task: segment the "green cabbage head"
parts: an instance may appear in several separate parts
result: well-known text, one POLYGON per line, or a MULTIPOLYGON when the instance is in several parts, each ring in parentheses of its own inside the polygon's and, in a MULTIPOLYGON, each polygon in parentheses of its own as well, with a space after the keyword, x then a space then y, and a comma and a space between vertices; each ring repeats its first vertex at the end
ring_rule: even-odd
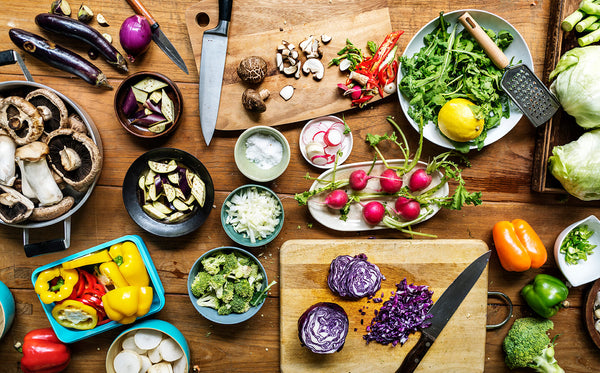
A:
POLYGON ((600 199, 600 128, 586 133, 585 133, 577 140, 561 146, 555 146, 552 150, 553 155, 549 157, 549 166, 552 174, 562 185, 568 193, 584 201, 595 200, 600 199))
POLYGON ((550 89, 557 97, 564 110, 569 114, 575 118, 578 125, 584 128, 594 128, 600 126, 600 46, 586 46, 572 49, 563 54, 556 66, 549 76, 550 81, 556 78, 551 85, 550 89))

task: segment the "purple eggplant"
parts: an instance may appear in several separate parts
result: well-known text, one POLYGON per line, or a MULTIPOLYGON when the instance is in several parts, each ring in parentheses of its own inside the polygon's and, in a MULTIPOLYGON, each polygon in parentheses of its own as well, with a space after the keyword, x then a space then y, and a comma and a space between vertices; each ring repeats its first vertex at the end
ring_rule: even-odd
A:
POLYGON ((100 87, 112 89, 105 76, 99 68, 77 54, 46 39, 40 36, 24 30, 14 28, 9 30, 9 35, 14 44, 32 56, 51 66, 78 76, 88 83, 100 87))
POLYGON ((143 117, 135 119, 131 121, 131 124, 147 127, 151 126, 157 123, 162 122, 166 120, 164 116, 158 114, 152 113, 154 114, 147 115, 143 117))
POLYGON ((106 60, 110 64, 124 72, 128 71, 127 63, 123 55, 106 40, 99 31, 84 23, 71 18, 47 13, 37 14, 35 18, 36 24, 46 31, 54 32, 62 35, 82 41, 88 44, 98 51, 106 60))
MULTIPOLYGON (((130 88, 125 97, 122 106, 123 113, 124 113, 126 117, 130 117, 135 114, 138 108, 138 103, 132 88, 130 88)), ((143 116, 139 116, 141 117, 137 117, 140 118, 143 116)), ((143 109, 142 112, 143 114, 143 109)))

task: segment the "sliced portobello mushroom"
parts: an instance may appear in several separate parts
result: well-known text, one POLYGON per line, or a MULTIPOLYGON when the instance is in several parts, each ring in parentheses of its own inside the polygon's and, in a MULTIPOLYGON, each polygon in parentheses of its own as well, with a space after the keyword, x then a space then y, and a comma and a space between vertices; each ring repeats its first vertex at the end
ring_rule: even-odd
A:
POLYGON ((0 185, 1 192, 0 195, 0 219, 7 224, 19 223, 28 219, 32 213, 34 206, 32 201, 14 189, 6 186, 0 185))
POLYGON ((41 88, 31 92, 24 98, 29 102, 36 107, 36 108, 41 115, 44 121, 44 132, 47 134, 59 128, 64 128, 68 127, 68 110, 61 98, 53 92, 45 88, 41 88))
POLYGON ((23 98, 16 96, 10 96, 3 99, 0 103, 0 126, 6 130, 15 141, 18 146, 30 143, 39 139, 43 132, 44 128, 43 119, 35 106, 23 98))
POLYGON ((54 219, 61 216, 70 210, 73 206, 75 202, 74 198, 71 196, 65 196, 61 201, 56 204, 49 206, 45 206, 35 207, 32 212, 29 218, 30 221, 46 221, 54 219))
POLYGON ((48 160, 52 168, 63 178, 64 182, 71 186, 78 191, 82 191, 86 190, 88 186, 92 184, 101 169, 102 163, 102 158, 98 148, 91 138, 73 129, 63 128, 54 131, 49 134, 46 142, 49 148, 48 160))

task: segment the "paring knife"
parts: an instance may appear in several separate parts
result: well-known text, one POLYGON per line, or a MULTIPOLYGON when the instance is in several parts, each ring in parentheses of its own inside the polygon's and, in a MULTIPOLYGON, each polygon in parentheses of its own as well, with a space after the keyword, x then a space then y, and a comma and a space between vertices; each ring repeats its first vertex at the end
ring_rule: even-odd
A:
POLYGON ((33 80, 32 76, 23 61, 20 55, 14 50, 8 50, 0 52, 0 66, 10 64, 17 63, 24 75, 27 80, 28 81, 32 82, 33 80))
POLYGON ((482 255, 469 265, 452 283, 434 304, 428 313, 434 315, 430 320, 431 326, 421 330, 421 336, 417 343, 405 358, 396 373, 409 373, 414 371, 440 333, 479 278, 487 265, 491 254, 491 250, 482 255))
POLYGON ((219 0, 219 21, 217 27, 205 31, 203 35, 199 79, 199 110, 202 132, 207 146, 209 145, 215 130, 219 108, 228 40, 228 29, 231 17, 232 5, 232 0, 219 0))
POLYGON ((152 33, 152 39, 167 56, 182 70, 187 74, 189 74, 186 64, 173 45, 159 27, 159 24, 154 19, 150 13, 139 0, 126 0, 136 13, 137 13, 143 16, 149 22, 152 33))

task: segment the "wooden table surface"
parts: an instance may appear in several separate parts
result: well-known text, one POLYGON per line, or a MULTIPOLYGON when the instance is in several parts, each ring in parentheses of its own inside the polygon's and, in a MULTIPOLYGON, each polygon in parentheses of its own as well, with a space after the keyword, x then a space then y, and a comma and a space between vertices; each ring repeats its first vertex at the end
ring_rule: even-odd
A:
MULTIPOLYGON (((81 80, 26 56, 25 61, 36 81, 63 92, 88 112, 101 134, 104 150, 104 164, 99 182, 88 201, 73 217, 70 247, 64 252, 29 258, 24 255, 22 230, 0 225, 0 280, 9 286, 16 300, 16 319, 9 332, 0 343, 0 372, 18 372, 21 355, 12 348, 29 330, 50 325, 32 288, 30 277, 35 268, 88 248, 128 234, 139 234, 147 245, 166 291, 166 306, 155 317, 172 323, 183 332, 191 348, 191 362, 203 371, 220 372, 270 372, 279 370, 279 291, 276 285, 260 313, 249 322, 233 326, 216 325, 202 318, 189 301, 186 286, 188 272, 195 259, 211 248, 233 244, 222 229, 219 217, 220 207, 228 192, 250 181, 238 172, 233 159, 233 146, 240 132, 217 132, 209 148, 204 144, 198 116, 198 76, 184 18, 185 10, 195 3, 191 0, 144 0, 146 5, 183 57, 191 73, 185 76, 154 44, 136 64, 130 64, 130 73, 145 70, 159 71, 176 81, 184 97, 184 110, 179 129, 172 137, 157 143, 141 141, 124 132, 116 120, 113 108, 113 92, 89 86, 81 80), (160 238, 145 232, 130 219, 122 203, 121 186, 127 168, 141 153, 159 146, 176 147, 196 155, 209 170, 215 185, 215 206, 206 223, 195 232, 181 238, 160 238)), ((484 204, 459 211, 441 211, 435 218, 416 226, 418 230, 441 238, 482 239, 493 249, 491 230, 495 221, 523 218, 533 226, 549 250, 549 259, 542 268, 521 273, 502 270, 495 252, 489 264, 489 290, 505 291, 515 303, 514 318, 532 314, 518 293, 538 272, 561 276, 555 264, 552 248, 559 232, 569 224, 597 212, 598 203, 580 201, 563 195, 537 194, 530 190, 535 130, 524 118, 507 136, 482 150, 468 153, 472 166, 462 172, 470 191, 482 191, 484 204)), ((370 2, 390 7, 392 27, 406 31, 400 42, 402 50, 417 30, 443 10, 474 8, 490 11, 506 19, 522 33, 531 51, 537 72, 544 68, 549 16, 555 3, 547 0, 445 1, 436 3, 420 0, 370 2)), ((303 177, 308 171, 315 177, 319 172, 304 161, 297 145, 302 123, 292 123, 278 127, 288 139, 292 153, 290 165, 284 175, 266 185, 278 193, 284 203, 285 223, 282 233, 270 244, 252 250, 261 260, 270 278, 279 279, 279 247, 289 239, 382 238, 409 239, 394 230, 348 233, 326 229, 313 220, 305 207, 299 207, 292 196, 311 186, 303 177)), ((570 289, 571 307, 560 311, 554 318, 555 332, 559 334, 556 357, 566 372, 599 371, 600 354, 585 330, 582 306, 588 285, 570 289)), ((396 97, 392 97, 362 110, 349 110, 343 113, 355 136, 354 148, 347 163, 369 160, 373 155, 361 139, 368 133, 382 133, 391 131, 385 119, 391 114, 405 130, 412 145, 416 144, 417 136, 403 116, 396 97)), ((51 0, 2 1, 0 16, 0 50, 17 49, 8 38, 8 28, 17 27, 41 33, 34 22, 35 15, 49 10, 51 0)), ((327 17, 327 6, 340 0, 235 0, 233 9, 246 17, 276 7, 281 10, 271 15, 285 25, 286 7, 306 7, 306 22, 327 17)), ((104 369, 106 352, 111 342, 124 327, 70 345, 73 358, 67 372, 98 372, 104 369)), ((133 12, 124 0, 89 0, 85 3, 97 13, 103 13, 111 25, 103 30, 117 36, 120 23, 133 12)), ((485 372, 506 372, 501 344, 508 328, 487 332, 485 362, 485 372)), ((30 231, 32 242, 62 237, 62 227, 58 225, 30 231)), ((98 58, 95 62, 108 76, 111 84, 116 88, 124 76, 98 58)), ((488 318, 491 323, 502 318, 508 310, 495 300, 489 300, 488 318)), ((0 81, 24 79, 16 65, 0 67, 0 81)), ((443 149, 425 141, 423 160, 440 153, 443 149)), ((355 7, 366 11, 371 5, 352 0, 347 2, 349 12, 355 7)), ((84 54, 86 49, 68 42, 64 43, 84 54)), ((75 12, 80 3, 72 1, 75 12)), ((370 370, 367 360, 363 371, 370 370)))

